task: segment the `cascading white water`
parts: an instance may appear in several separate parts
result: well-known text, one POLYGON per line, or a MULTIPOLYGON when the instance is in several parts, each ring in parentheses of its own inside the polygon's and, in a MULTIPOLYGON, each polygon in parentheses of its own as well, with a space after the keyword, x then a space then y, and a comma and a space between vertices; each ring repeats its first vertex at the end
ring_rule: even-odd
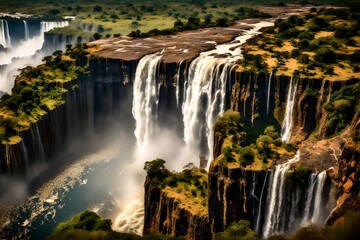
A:
POLYGON ((23 20, 24 26, 24 38, 26 42, 28 40, 30 35, 29 30, 28 24, 26 20, 23 20))
POLYGON ((268 84, 267 95, 267 116, 269 113, 270 97, 271 88, 271 84, 273 72, 271 72, 269 76, 268 84))
POLYGON ((266 238, 271 234, 275 226, 275 225, 279 223, 279 217, 281 209, 283 197, 284 189, 285 173, 290 169, 290 164, 298 161, 300 156, 299 151, 295 156, 286 163, 282 164, 276 166, 272 173, 270 184, 270 188, 268 200, 267 208, 263 230, 263 234, 266 238))
POLYGON ((151 135, 154 131, 156 116, 158 99, 159 95, 159 88, 156 77, 157 73, 158 66, 163 55, 156 53, 144 57, 140 60, 138 65, 136 71, 133 90, 133 105, 132 112, 136 122, 135 134, 137 141, 138 147, 142 147, 151 139, 151 135))
POLYGON ((281 140, 287 142, 290 140, 291 135, 291 131, 293 119, 293 112, 295 101, 297 86, 297 80, 295 84, 292 82, 294 81, 294 77, 292 77, 290 81, 289 89, 288 89, 286 105, 284 120, 283 120, 281 132, 281 140))
MULTIPOLYGON (((40 22, 40 31, 38 35, 28 38, 27 40, 21 41, 17 45, 12 47, 9 51, 0 52, 0 65, 5 65, 0 72, 0 90, 6 92, 11 92, 14 82, 15 77, 17 74, 19 69, 23 68, 27 66, 35 66, 40 64, 43 56, 50 53, 46 52, 37 54, 39 57, 33 57, 37 51, 41 49, 44 43, 44 33, 58 27, 65 27, 70 23, 67 21, 62 21, 60 22, 40 22)), ((6 30, 7 23, 5 20, 1 20, 0 28, 3 22, 6 30)), ((5 40, 10 38, 5 32, 5 40)), ((0 42, 2 37, 1 28, 0 30, 0 42)), ((54 51, 58 49, 53 49, 54 51)))
POLYGON ((321 213, 320 211, 322 207, 321 206, 322 195, 325 182, 326 178, 326 171, 322 171, 319 175, 318 173, 317 180, 316 191, 314 199, 314 211, 310 221, 313 222, 317 222, 321 221, 321 213))
POLYGON ((176 96, 177 106, 179 106, 180 102, 179 103, 180 99, 179 101, 180 95, 180 78, 181 70, 181 66, 183 62, 184 61, 180 61, 178 68, 177 75, 177 79, 176 92, 176 96))
POLYGON ((49 31, 55 28, 61 28, 66 26, 69 24, 68 21, 63 21, 59 22, 41 22, 40 25, 40 31, 38 35, 28 39, 25 41, 20 41, 19 45, 13 46, 11 50, 7 52, 0 53, 0 65, 10 64, 12 62, 13 58, 20 58, 28 56, 34 55, 36 51, 40 50, 43 45, 44 41, 44 33, 49 31))
POLYGON ((261 22, 253 25, 253 29, 244 32, 244 35, 237 37, 233 43, 220 45, 212 51, 204 52, 190 64, 188 76, 184 84, 184 100, 182 108, 184 127, 184 139, 187 145, 193 148, 200 148, 201 143, 206 141, 207 145, 207 149, 201 149, 199 155, 205 155, 208 161, 207 169, 209 167, 212 159, 213 137, 213 126, 219 114, 223 113, 225 109, 226 86, 228 81, 229 74, 236 61, 242 58, 240 45, 244 43, 250 38, 259 33, 259 29, 266 26, 273 26, 272 22, 261 22), (216 57, 220 55, 225 57, 216 57))
POLYGON ((9 32, 9 28, 7 20, 1 19, 0 20, 0 45, 1 45, 5 48, 11 48, 11 40, 9 32))
MULTIPOLYGON (((313 194, 314 188, 317 182, 317 175, 315 174, 311 174, 309 181, 309 186, 307 190, 307 196, 305 206, 310 206, 313 199, 313 194)), ((301 225, 303 226, 308 222, 310 211, 310 207, 306 207, 304 212, 302 222, 301 220, 301 225)))
MULTIPOLYGON (((323 209, 321 206, 323 199, 323 192, 326 176, 326 170, 318 174, 311 174, 309 177, 309 183, 305 192, 305 200, 303 209, 298 210, 301 199, 301 193, 300 189, 295 189, 291 192, 285 187, 286 174, 290 169, 290 165, 298 161, 300 156, 298 152, 294 158, 283 164, 277 165, 271 174, 270 179, 267 204, 265 215, 265 220, 263 226, 263 231, 262 233, 265 238, 275 233, 282 232, 292 229, 297 224, 304 226, 310 222, 317 223, 321 223, 323 209)), ((258 234, 260 230, 256 230, 258 234)))

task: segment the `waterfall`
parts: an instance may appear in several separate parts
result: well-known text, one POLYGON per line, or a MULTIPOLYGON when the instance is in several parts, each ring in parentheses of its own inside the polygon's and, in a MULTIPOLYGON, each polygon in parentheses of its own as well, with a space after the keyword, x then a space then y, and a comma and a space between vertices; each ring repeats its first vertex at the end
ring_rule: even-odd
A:
POLYGON ((23 20, 24 26, 24 38, 26 42, 29 38, 29 30, 28 25, 26 20, 23 20))
POLYGON ((61 28, 65 27, 69 25, 69 22, 67 21, 50 22, 48 22, 42 21, 40 24, 41 24, 41 31, 42 33, 47 32, 55 28, 61 28))
POLYGON ((178 68, 177 74, 177 78, 176 93, 176 98, 177 106, 179 107, 180 102, 178 101, 180 101, 179 97, 180 99, 180 78, 181 70, 181 66, 183 62, 184 61, 180 61, 178 68))
POLYGON ((21 141, 20 147, 21 146, 22 151, 25 162, 25 164, 26 174, 29 170, 30 163, 29 160, 28 152, 23 139, 21 141))
POLYGON ((232 43, 219 45, 213 51, 203 52, 190 64, 188 75, 184 83, 184 99, 182 108, 184 127, 184 140, 188 146, 196 148, 200 151, 200 155, 205 157, 208 161, 207 169, 209 167, 212 159, 213 137, 213 127, 218 116, 224 112, 225 108, 226 86, 228 83, 229 74, 236 61, 242 58, 242 53, 240 47, 247 40, 257 34, 260 28, 273 25, 273 23, 265 22, 250 25, 254 28, 248 31, 236 38, 232 43))
MULTIPOLYGON (((66 27, 69 23, 68 21, 54 22, 39 22, 40 33, 34 36, 29 33, 29 29, 26 21, 24 21, 25 31, 25 36, 29 35, 27 39, 14 46, 13 45, 9 51, 0 52, 0 65, 5 65, 0 71, 0 90, 6 92, 11 92, 14 83, 15 75, 17 75, 18 70, 27 66, 35 66, 41 63, 41 61, 44 55, 51 53, 58 49, 51 49, 48 53, 47 51, 43 51, 39 53, 35 53, 42 48, 45 40, 44 36, 45 32, 49 31, 57 27, 66 27)), ((0 20, 0 45, 6 44, 6 47, 10 47, 10 37, 8 33, 8 25, 6 20, 0 20)))
POLYGON ((290 83, 287 95, 286 107, 284 119, 282 124, 281 135, 281 140, 284 141, 288 142, 290 140, 293 117, 293 112, 295 101, 297 86, 297 81, 294 86, 293 80, 294 78, 293 76, 290 81, 290 83))
POLYGON ((147 55, 140 60, 136 70, 133 91, 133 107, 132 112, 136 122, 135 134, 137 141, 138 147, 143 147, 151 137, 151 136, 154 131, 157 110, 157 106, 159 98, 159 84, 157 81, 157 74, 158 66, 162 57, 159 53, 154 53, 156 54, 147 55))
POLYGON ((305 206, 305 212, 302 219, 301 224, 303 226, 307 223, 309 218, 310 210, 311 203, 313 199, 313 194, 314 188, 317 182, 317 175, 315 174, 311 174, 311 176, 309 180, 309 186, 307 192, 307 196, 305 206))
POLYGON ((211 158, 213 142, 213 125, 214 125, 218 115, 222 113, 225 109, 225 105, 226 85, 231 64, 227 63, 221 59, 223 62, 219 64, 219 59, 214 58, 200 57, 193 61, 190 66, 185 99, 182 107, 184 126, 184 140, 188 146, 194 146, 201 147, 201 141, 207 142, 207 147, 205 155, 208 160, 211 158), (206 105, 204 107, 204 100, 206 105))
POLYGON ((265 182, 263 184, 260 196, 259 203, 259 207, 256 221, 255 226, 255 231, 258 235, 260 230, 260 228, 259 230, 260 224, 260 219, 262 215, 261 213, 262 209, 262 200, 264 191, 267 181, 267 179, 269 171, 267 171, 265 177, 265 182))
POLYGON ((30 128, 30 129, 32 136, 32 143, 33 143, 35 148, 34 150, 38 159, 35 160, 37 161, 44 162, 45 160, 45 153, 39 129, 37 121, 36 123, 34 123, 32 128, 30 128))
POLYGON ((5 48, 11 48, 11 40, 9 32, 9 28, 7 20, 1 19, 0 20, 0 45, 1 45, 5 48))
POLYGON ((284 190, 285 174, 289 169, 291 163, 296 163, 299 159, 300 155, 299 150, 296 155, 286 163, 277 165, 271 174, 270 181, 269 189, 268 194, 269 192, 268 199, 267 208, 263 230, 263 236, 268 237, 279 223, 280 221, 280 214, 282 210, 283 204, 284 190))
POLYGON ((322 207, 321 208, 322 196, 323 190, 326 178, 326 171, 322 171, 317 177, 316 191, 314 201, 315 201, 314 206, 314 210, 313 214, 311 218, 311 222, 317 222, 321 221, 321 213, 320 211, 322 207))
MULTIPOLYGON (((265 219, 263 227, 263 235, 265 238, 275 233, 282 233, 293 229, 298 225, 303 226, 310 222, 321 223, 322 219, 322 214, 327 210, 320 206, 325 202, 323 192, 326 176, 326 170, 318 174, 311 174, 309 177, 307 189, 303 194, 300 188, 290 189, 285 186, 286 174, 290 169, 291 165, 299 160, 300 155, 298 151, 294 158, 283 164, 277 165, 273 170, 270 177, 268 196, 266 206, 265 219), (301 203, 302 198, 305 200, 303 205, 301 203)), ((256 231, 260 235, 259 224, 259 220, 257 220, 256 231)))
POLYGON ((271 72, 269 76, 268 84, 267 95, 267 116, 269 113, 270 97, 271 87, 271 83, 273 72, 271 72))

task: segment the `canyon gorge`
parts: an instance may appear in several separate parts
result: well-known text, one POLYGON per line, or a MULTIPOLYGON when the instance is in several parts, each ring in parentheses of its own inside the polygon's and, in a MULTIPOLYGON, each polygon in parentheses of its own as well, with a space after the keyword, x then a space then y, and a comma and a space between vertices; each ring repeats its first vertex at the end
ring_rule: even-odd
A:
MULTIPOLYGON (((292 233, 309 223, 332 224, 343 217, 345 210, 359 210, 359 144, 356 136, 360 134, 360 122, 358 113, 354 112, 340 131, 330 123, 330 113, 324 106, 332 104, 337 93, 357 87, 360 75, 356 72, 350 77, 335 79, 306 76, 299 70, 284 71, 272 66, 256 72, 241 65, 249 51, 249 40, 274 26, 276 19, 242 19, 231 26, 198 29, 170 35, 142 38, 119 37, 100 39, 86 44, 87 55, 74 59, 74 64, 88 72, 66 81, 53 80, 52 85, 63 88, 61 104, 49 106, 46 111, 15 130, 13 136, 4 136, 0 146, 1 198, 13 194, 6 182, 13 178, 20 182, 41 180, 41 174, 54 166, 63 169, 75 159, 104 147, 116 137, 121 139, 119 146, 115 146, 116 154, 106 152, 106 163, 94 160, 113 175, 116 180, 130 182, 121 191, 127 192, 120 202, 122 213, 127 210, 128 214, 108 213, 114 220, 112 228, 142 235, 156 231, 189 239, 211 239, 235 222, 245 218, 259 237, 266 238, 276 233, 292 233), (269 125, 273 125, 284 145, 276 156, 245 167, 234 163, 225 164, 221 162, 228 142, 227 136, 214 129, 215 122, 228 110, 239 113, 247 140, 254 143, 269 125), (144 163, 156 158, 165 158, 168 169, 179 171, 190 162, 205 170, 205 177, 207 184, 205 202, 187 205, 185 197, 160 187, 152 177, 145 178, 144 163), (288 187, 288 177, 299 166, 306 166, 308 173, 302 180, 302 186, 288 187), (114 168, 126 172, 118 178, 114 168), (117 158, 122 165, 113 165, 117 158), (72 152, 76 147, 83 150, 72 152)), ((35 66, 41 63, 31 59, 22 61, 26 56, 18 54, 16 48, 26 47, 27 41, 32 46, 27 56, 37 53, 41 58, 50 52, 64 48, 66 43, 76 43, 72 38, 44 34, 50 29, 67 26, 67 21, 53 22, 28 21, 21 18, 16 20, 0 19, 0 60, 1 91, 10 93, 13 86, 12 74, 18 60, 24 68, 28 61, 35 66)), ((28 200, 16 216, 4 217, 1 237, 28 238, 36 235, 45 210, 53 209, 54 215, 61 215, 61 207, 55 209, 48 197, 28 200)), ((1 118, 6 119, 10 114, 2 109, 1 118)), ((345 58, 356 58, 355 53, 349 53, 345 58)), ((15 85, 23 81, 19 76, 15 81, 15 85)), ((94 175, 99 174, 100 170, 94 170, 94 175)), ((309 9, 302 9, 301 14, 309 9)))

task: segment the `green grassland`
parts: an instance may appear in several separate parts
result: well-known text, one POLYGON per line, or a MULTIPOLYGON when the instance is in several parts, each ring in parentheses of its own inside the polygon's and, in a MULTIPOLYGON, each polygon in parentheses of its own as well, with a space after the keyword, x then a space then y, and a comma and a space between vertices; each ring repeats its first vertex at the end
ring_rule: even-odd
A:
POLYGON ((253 0, 245 1, 238 1, 228 0, 218 1, 212 0, 208 1, 202 0, 186 0, 182 1, 176 0, 151 1, 131 0, 124 1, 118 0, 92 1, 76 0, 50 1, 44 0, 33 1, 18 0, 3 0, 0 4, 0 11, 9 12, 19 12, 29 14, 48 16, 75 16, 77 20, 64 30, 55 30, 52 32, 67 33, 88 37, 81 27, 84 24, 95 26, 103 36, 117 34, 126 35, 135 30, 146 32, 154 28, 161 29, 171 28, 176 20, 186 21, 190 16, 202 19, 200 20, 210 19, 215 20, 219 18, 225 18, 232 19, 237 16, 236 9, 243 6, 252 7, 259 5, 278 6, 280 2, 287 4, 292 3, 311 3, 315 4, 326 3, 337 3, 337 1, 326 0, 320 1, 311 0, 307 1, 296 0, 280 1, 276 0, 270 1, 253 0))
POLYGON ((297 72, 302 78, 312 78, 336 81, 343 80, 348 80, 352 78, 360 78, 360 15, 356 12, 352 12, 346 9, 322 9, 312 8, 310 12, 303 16, 293 16, 286 20, 277 20, 274 27, 266 29, 263 34, 249 40, 246 47, 243 64, 244 69, 255 71, 271 71, 276 70, 276 75, 292 75, 297 72))

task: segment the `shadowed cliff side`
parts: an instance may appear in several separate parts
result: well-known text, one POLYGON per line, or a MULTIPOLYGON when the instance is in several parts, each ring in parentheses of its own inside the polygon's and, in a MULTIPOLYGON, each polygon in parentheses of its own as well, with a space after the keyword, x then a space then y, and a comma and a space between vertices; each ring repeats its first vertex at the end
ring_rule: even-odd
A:
POLYGON ((164 167, 165 161, 160 159, 153 160, 155 161, 145 163, 145 168, 148 174, 145 183, 145 214, 143 235, 153 232, 160 232, 164 234, 176 236, 182 236, 188 240, 196 240, 211 239, 210 229, 208 221, 207 210, 207 180, 205 172, 196 168, 191 164, 184 167, 184 171, 179 173, 171 173, 164 167))

